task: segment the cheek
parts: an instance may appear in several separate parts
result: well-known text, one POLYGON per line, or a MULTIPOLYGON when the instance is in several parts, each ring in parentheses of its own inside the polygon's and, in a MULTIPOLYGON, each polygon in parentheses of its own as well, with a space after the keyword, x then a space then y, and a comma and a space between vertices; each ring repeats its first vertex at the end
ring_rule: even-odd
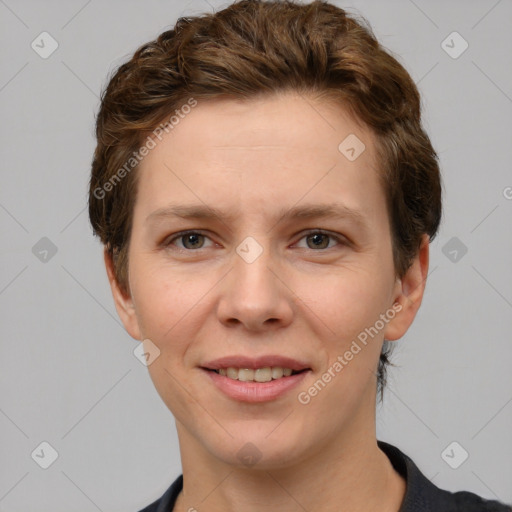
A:
POLYGON ((199 312, 201 299, 210 287, 207 279, 194 277, 188 278, 178 274, 175 269, 163 266, 142 258, 134 261, 132 272, 134 277, 131 284, 138 319, 144 336, 153 340, 157 345, 172 339, 175 343, 185 342, 178 334, 184 327, 190 323, 190 318, 199 312))
POLYGON ((336 339, 343 343, 350 341, 366 328, 373 325, 387 306, 388 284, 376 273, 361 269, 356 270, 352 268, 341 271, 322 281, 323 286, 318 286, 321 281, 317 281, 316 293, 314 287, 304 287, 302 296, 309 298, 304 301, 332 332, 336 333, 336 339))

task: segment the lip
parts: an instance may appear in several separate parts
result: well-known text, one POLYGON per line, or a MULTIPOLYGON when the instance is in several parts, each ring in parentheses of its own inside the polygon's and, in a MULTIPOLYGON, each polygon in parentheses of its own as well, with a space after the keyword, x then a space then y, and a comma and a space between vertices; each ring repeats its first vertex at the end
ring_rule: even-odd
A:
POLYGON ((288 392, 300 384, 305 377, 311 370, 304 371, 293 375, 262 383, 254 382, 245 382, 232 379, 209 370, 204 367, 201 369, 211 380, 216 387, 227 396, 237 401, 257 403, 266 402, 275 400, 288 392))
POLYGON ((204 368, 211 370, 218 370, 218 369, 231 367, 249 369, 255 369, 267 367, 278 367, 289 368, 296 371, 310 369, 310 367, 307 363, 291 358, 275 355, 269 355, 252 358, 251 357, 236 355, 227 356, 210 361, 201 365, 204 368))

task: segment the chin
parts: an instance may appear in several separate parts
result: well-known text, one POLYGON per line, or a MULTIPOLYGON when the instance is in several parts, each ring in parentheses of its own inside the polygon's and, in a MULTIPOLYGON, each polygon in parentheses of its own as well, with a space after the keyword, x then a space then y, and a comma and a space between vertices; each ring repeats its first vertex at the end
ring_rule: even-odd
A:
POLYGON ((268 429, 264 435, 260 432, 251 436, 251 429, 239 430, 240 434, 221 442, 204 443, 211 455, 227 465, 249 470, 269 470, 282 469, 298 463, 305 455, 303 451, 304 447, 304 440, 290 435, 286 432, 281 435, 273 434, 268 435, 268 429))

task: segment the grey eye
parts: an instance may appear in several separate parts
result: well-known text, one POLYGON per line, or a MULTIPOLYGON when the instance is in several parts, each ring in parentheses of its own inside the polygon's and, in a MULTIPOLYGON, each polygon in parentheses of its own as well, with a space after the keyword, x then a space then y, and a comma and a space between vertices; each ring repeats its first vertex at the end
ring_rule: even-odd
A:
POLYGON ((179 236, 179 240, 182 240, 183 246, 187 249, 192 249, 203 248, 205 236, 201 234, 197 233, 192 233, 190 234, 179 236))
POLYGON ((323 249, 329 247, 330 236, 325 234, 320 233, 311 234, 306 236, 306 240, 308 240, 308 247, 314 249, 319 249, 317 248, 323 249), (313 244, 309 244, 309 240, 311 240, 313 244))

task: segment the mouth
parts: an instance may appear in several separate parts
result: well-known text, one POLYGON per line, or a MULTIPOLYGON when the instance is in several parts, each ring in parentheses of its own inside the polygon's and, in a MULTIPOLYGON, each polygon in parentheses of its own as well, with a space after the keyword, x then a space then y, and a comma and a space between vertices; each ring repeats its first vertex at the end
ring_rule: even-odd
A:
POLYGON ((252 358, 241 356, 228 356, 203 364, 200 368, 210 377, 211 381, 219 390, 232 399, 245 402, 262 402, 274 400, 288 393, 300 383, 312 369, 307 363, 285 357, 274 355, 252 358))
POLYGON ((233 355, 220 358, 203 364, 202 368, 209 371, 213 371, 222 376, 225 376, 231 379, 246 382, 266 382, 292 376, 311 369, 307 363, 287 357, 276 355, 269 355, 252 358, 244 356, 233 355))
POLYGON ((228 367, 215 369, 203 368, 206 370, 231 379, 246 382, 256 382, 263 383, 281 379, 302 373, 308 371, 310 368, 305 368, 301 370, 294 370, 290 368, 285 368, 278 366, 271 367, 269 366, 255 369, 249 368, 239 368, 230 366, 232 367, 228 367))

